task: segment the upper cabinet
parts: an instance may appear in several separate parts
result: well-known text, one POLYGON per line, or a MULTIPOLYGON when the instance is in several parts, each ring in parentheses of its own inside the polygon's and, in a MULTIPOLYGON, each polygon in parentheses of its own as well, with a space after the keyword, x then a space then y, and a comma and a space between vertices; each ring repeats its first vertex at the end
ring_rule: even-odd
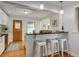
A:
POLYGON ((0 24, 5 25, 7 25, 8 16, 0 9, 0 24))

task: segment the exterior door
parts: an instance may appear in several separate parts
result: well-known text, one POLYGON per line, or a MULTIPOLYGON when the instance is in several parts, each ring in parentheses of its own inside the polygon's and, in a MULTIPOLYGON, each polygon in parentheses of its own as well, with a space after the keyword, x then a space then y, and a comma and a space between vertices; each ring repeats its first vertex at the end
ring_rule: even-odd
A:
POLYGON ((22 20, 13 20, 13 41, 22 41, 22 20))

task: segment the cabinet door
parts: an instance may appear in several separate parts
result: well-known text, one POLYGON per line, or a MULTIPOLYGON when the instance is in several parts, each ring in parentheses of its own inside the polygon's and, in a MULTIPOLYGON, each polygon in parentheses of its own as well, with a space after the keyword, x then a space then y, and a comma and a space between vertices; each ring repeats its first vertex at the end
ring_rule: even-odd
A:
POLYGON ((1 55, 5 48, 4 37, 5 36, 1 36, 0 39, 0 55, 1 55))
POLYGON ((5 48, 5 35, 3 35, 1 39, 2 41, 3 51, 5 48))
POLYGON ((0 24, 7 25, 7 21, 8 17, 0 8, 0 24))

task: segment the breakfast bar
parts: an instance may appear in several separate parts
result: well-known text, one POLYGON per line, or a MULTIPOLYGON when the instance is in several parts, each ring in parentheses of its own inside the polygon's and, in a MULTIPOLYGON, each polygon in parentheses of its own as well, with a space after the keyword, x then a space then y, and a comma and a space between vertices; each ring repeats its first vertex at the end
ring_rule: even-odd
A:
MULTIPOLYGON (((56 38, 60 40, 61 39, 65 39, 63 38, 67 39, 67 43, 68 41, 68 32, 61 31, 59 32, 46 33, 38 33, 30 34, 26 34, 25 39, 26 37, 25 42, 27 41, 27 47, 28 45, 27 52, 27 56, 33 56, 34 48, 35 50, 34 45, 34 41, 37 40, 41 40, 46 41, 46 39, 55 39, 56 38), (29 44, 30 43, 32 44, 29 44)), ((61 47, 60 48, 61 50, 61 47)))

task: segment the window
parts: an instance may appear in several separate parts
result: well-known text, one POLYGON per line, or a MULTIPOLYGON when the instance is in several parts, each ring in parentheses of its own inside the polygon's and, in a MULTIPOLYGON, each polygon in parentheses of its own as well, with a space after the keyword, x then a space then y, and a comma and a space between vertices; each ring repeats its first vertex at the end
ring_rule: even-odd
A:
POLYGON ((34 23, 32 22, 28 22, 27 27, 27 33, 32 34, 35 28, 34 27, 34 23))

